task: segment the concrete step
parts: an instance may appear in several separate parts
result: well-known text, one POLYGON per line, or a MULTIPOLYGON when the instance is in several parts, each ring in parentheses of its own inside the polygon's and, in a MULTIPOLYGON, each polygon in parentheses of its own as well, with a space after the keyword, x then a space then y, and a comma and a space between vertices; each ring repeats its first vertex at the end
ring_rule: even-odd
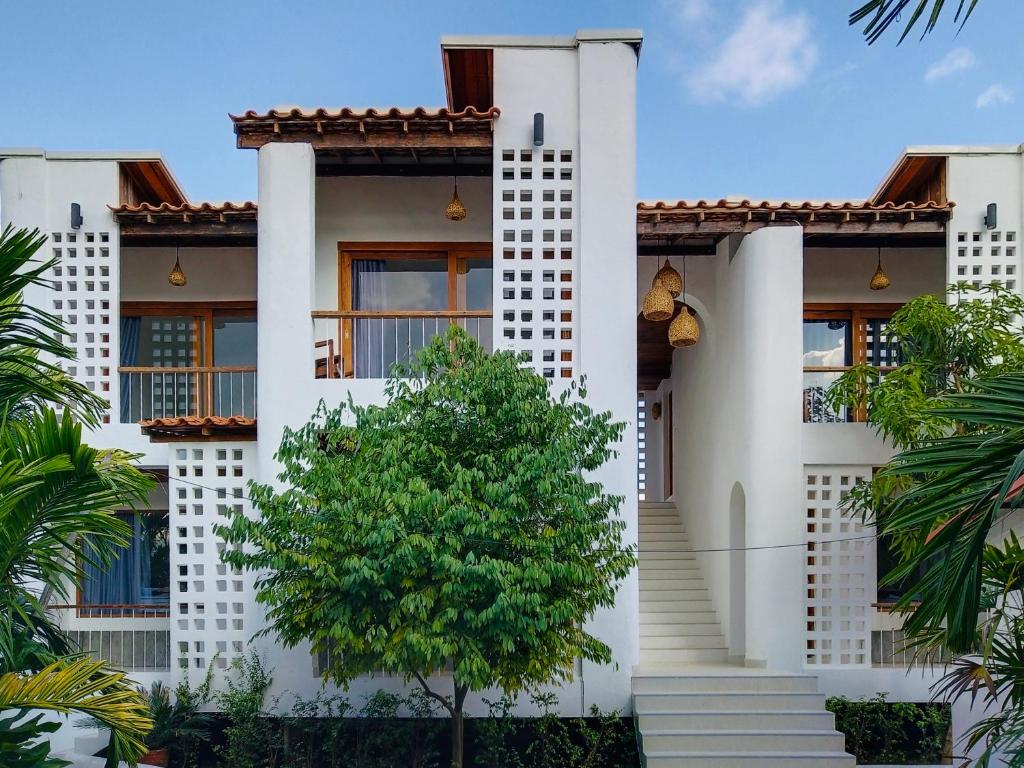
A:
POLYGON ((683 664, 706 663, 725 663, 728 659, 728 648, 722 647, 720 648, 683 649, 642 649, 640 656, 641 664, 683 664))
POLYGON ((664 637, 684 635, 689 636, 700 636, 721 635, 720 623, 716 622, 677 624, 646 624, 640 625, 640 637, 664 637))
MULTIPOLYGON (((766 673, 745 670, 741 667, 715 672, 674 673, 670 670, 647 669, 640 667, 633 673, 632 690, 634 694, 655 693, 729 693, 786 693, 817 694, 817 680, 814 676, 766 673)), ((807 712, 816 708, 807 706, 807 712)))
POLYGON ((821 693, 725 691, 711 693, 646 691, 634 694, 634 710, 637 714, 662 713, 679 713, 713 711, 805 711, 814 710, 825 711, 825 696, 821 693))
POLYGON ((639 532, 662 533, 684 533, 681 524, 668 521, 661 521, 641 520, 639 523, 639 532))
POLYGON ((640 576, 640 589, 652 591, 673 591, 683 588, 705 587, 703 578, 698 570, 677 573, 670 576, 642 574, 640 576))
POLYGON ((639 570, 640 582, 664 580, 690 580, 703 577, 696 563, 691 563, 675 561, 660 561, 666 563, 666 567, 657 568, 645 567, 642 563, 639 570))
POLYGON ((713 608, 711 600, 707 598, 700 599, 692 595, 686 596, 680 596, 673 594, 649 600, 642 600, 641 605, 641 612, 674 612, 678 611, 689 612, 712 612, 713 608))
POLYGON ((749 753, 717 752, 706 753, 669 751, 655 752, 646 751, 645 768, 779 768, 783 767, 804 768, 855 768, 856 763, 853 757, 841 751, 795 753, 790 751, 749 753))
POLYGON ((678 729, 685 730, 819 730, 832 731, 835 727, 834 714, 824 710, 790 711, 775 711, 758 710, 754 711, 707 711, 680 713, 657 713, 638 715, 638 726, 641 731, 678 729))
POLYGON ((683 544, 676 546, 658 545, 658 548, 652 548, 656 545, 651 544, 651 549, 644 550, 642 547, 639 551, 640 560, 647 562, 655 560, 664 559, 670 560, 679 557, 693 557, 693 551, 688 544, 683 544))
POLYGON ((669 544, 689 541, 687 535, 681 530, 666 532, 640 530, 638 533, 638 540, 641 546, 641 552, 644 544, 652 545, 657 544, 669 544))
POLYGON ((662 751, 731 752, 749 751, 754 752, 772 751, 797 753, 802 752, 842 752, 845 746, 845 735, 835 731, 805 730, 783 731, 724 731, 680 730, 648 731, 641 731, 644 748, 654 752, 662 751))
POLYGON ((655 625, 673 624, 677 625, 717 623, 717 614, 712 611, 680 611, 658 612, 647 612, 643 610, 643 603, 641 603, 640 622, 641 626, 648 624, 655 625))
POLYGON ((666 634, 654 635, 640 634, 640 647, 641 651, 652 649, 694 649, 721 648, 725 647, 724 637, 719 633, 706 635, 689 633, 689 626, 684 626, 675 634, 666 634))
POLYGON ((662 571, 685 570, 699 570, 699 564, 694 556, 676 552, 676 556, 671 558, 641 558, 639 562, 639 570, 641 574, 647 574, 660 576, 662 571))

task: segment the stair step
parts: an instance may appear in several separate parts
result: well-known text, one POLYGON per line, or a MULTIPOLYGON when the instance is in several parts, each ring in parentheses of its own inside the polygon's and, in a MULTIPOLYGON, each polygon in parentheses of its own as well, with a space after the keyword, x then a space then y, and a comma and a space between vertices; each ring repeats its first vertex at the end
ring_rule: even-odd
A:
POLYGON ((852 756, 840 751, 795 753, 790 751, 745 753, 725 752, 710 753, 667 751, 663 752, 654 752, 646 751, 645 768, 778 768, 782 766, 795 766, 799 768, 855 768, 856 763, 852 756))
MULTIPOLYGON (((680 713, 714 711, 805 711, 814 710, 825 711, 825 695, 820 693, 788 692, 721 691, 712 693, 659 691, 649 690, 634 694, 634 710, 637 714, 660 713, 680 713)), ((635 678, 634 686, 638 685, 635 678)))
MULTIPOLYGON (((760 693, 773 694, 784 693, 817 694, 817 679, 810 675, 763 673, 756 671, 745 671, 741 666, 725 670, 720 673, 675 673, 669 670, 650 670, 639 667, 633 674, 632 689, 635 694, 654 693, 710 694, 722 692, 730 694, 747 693, 755 694, 760 693)), ((806 711, 814 710, 815 706, 808 706, 806 711)))
MULTIPOLYGON (((693 634, 689 632, 689 625, 683 625, 682 630, 672 634, 664 634, 658 635, 640 634, 640 647, 642 651, 652 649, 694 649, 721 648, 725 646, 724 637, 720 634, 693 634)), ((674 625, 678 630, 680 625, 674 625)))
POLYGON ((700 599, 689 596, 680 597, 674 594, 653 599, 641 601, 641 612, 710 612, 714 610, 710 599, 700 599))
POLYGON ((717 622, 717 614, 712 611, 682 611, 650 612, 640 610, 640 626, 648 624, 656 625, 673 624, 677 625, 696 624, 703 624, 717 622))
POLYGON ((644 562, 665 559, 671 560, 680 557, 693 557, 693 551, 688 544, 678 546, 670 547, 662 545, 660 548, 646 550, 642 548, 639 550, 640 560, 644 562))
POLYGON ((683 533, 682 525, 677 522, 646 521, 642 520, 638 523, 640 532, 659 533, 683 533))
POLYGON ((704 752, 737 752, 743 750, 754 752, 768 751, 811 752, 841 752, 846 744, 844 735, 835 731, 798 730, 790 731, 716 731, 710 732, 698 730, 666 730, 662 731, 641 731, 645 750, 656 751, 680 750, 704 752))
POLYGON ((654 576, 660 576, 662 571, 686 570, 699 570, 699 565, 695 557, 681 553, 671 558, 655 558, 651 559, 641 558, 639 564, 639 570, 641 574, 648 574, 654 576))
POLYGON ((689 636, 702 636, 721 635, 720 623, 716 622, 677 624, 640 624, 640 637, 663 637, 684 635, 689 636))
POLYGON ((675 574, 669 578, 640 574, 640 587, 641 591, 664 592, 673 592, 682 588, 704 588, 704 581, 699 571, 692 571, 685 574, 675 574))
POLYGON ((834 714, 824 710, 811 710, 775 711, 757 710, 755 711, 707 711, 680 713, 659 713, 643 714, 638 716, 638 726, 642 732, 648 729, 661 730, 672 729, 695 730, 835 730, 834 714))
POLYGON ((647 664, 684 664, 707 663, 725 663, 728 659, 728 648, 722 647, 720 648, 681 649, 642 649, 641 656, 641 662, 647 664))

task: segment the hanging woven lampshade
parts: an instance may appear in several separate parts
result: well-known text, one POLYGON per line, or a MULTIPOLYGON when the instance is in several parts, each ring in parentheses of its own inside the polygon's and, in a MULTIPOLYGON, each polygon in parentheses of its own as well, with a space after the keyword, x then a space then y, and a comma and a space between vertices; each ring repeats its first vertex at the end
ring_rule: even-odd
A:
POLYGON ((651 288, 645 296, 642 309, 642 315, 647 321, 659 322, 671 319, 674 309, 674 301, 672 295, 665 287, 659 278, 655 277, 651 288))
POLYGON ((683 282, 682 277, 678 271, 671 266, 670 262, 667 258, 665 263, 656 274, 655 278, 661 280, 663 285, 674 298, 679 296, 683 289, 683 282))
POLYGON ((876 270, 869 283, 870 289, 876 291, 885 290, 890 286, 891 282, 881 263, 881 247, 878 250, 878 261, 876 270))
POLYGON ((670 324, 668 334, 670 346, 677 348, 693 346, 699 341, 700 335, 699 323, 688 305, 683 304, 679 312, 670 324))
POLYGON ((454 186, 453 197, 446 207, 445 212, 446 218, 452 221, 463 221, 467 216, 467 209, 460 199, 458 194, 457 179, 454 186))
POLYGON ((187 283, 187 278, 180 265, 178 254, 176 248, 176 256, 175 263, 167 278, 169 283, 173 286, 178 287, 184 287, 187 283))

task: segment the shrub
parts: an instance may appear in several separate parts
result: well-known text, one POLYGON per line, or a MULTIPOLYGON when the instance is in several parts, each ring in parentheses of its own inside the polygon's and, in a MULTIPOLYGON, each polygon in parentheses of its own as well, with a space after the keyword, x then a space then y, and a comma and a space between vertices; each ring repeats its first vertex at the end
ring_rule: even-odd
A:
POLYGON ((947 743, 951 726, 951 710, 949 704, 889 702, 884 692, 869 699, 851 700, 844 697, 830 697, 826 703, 827 709, 835 714, 837 729, 846 735, 846 751, 854 755, 858 764, 896 764, 915 765, 940 764, 947 755, 947 743))

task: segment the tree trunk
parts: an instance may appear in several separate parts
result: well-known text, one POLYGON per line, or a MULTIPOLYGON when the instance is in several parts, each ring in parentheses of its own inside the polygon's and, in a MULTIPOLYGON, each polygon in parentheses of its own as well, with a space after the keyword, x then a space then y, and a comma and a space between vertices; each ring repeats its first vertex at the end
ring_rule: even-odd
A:
POLYGON ((468 686, 455 685, 453 705, 451 710, 452 726, 452 768, 463 768, 464 754, 464 721, 463 706, 468 690, 468 686))

